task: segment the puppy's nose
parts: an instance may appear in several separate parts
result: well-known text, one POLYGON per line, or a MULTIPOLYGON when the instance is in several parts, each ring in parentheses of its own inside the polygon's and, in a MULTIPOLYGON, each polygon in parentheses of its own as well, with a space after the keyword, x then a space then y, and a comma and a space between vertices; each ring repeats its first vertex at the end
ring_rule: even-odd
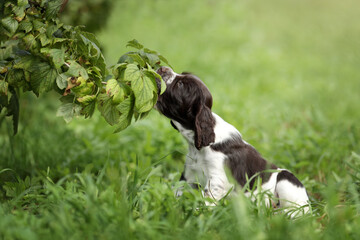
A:
POLYGON ((157 71, 158 75, 159 73, 160 75, 171 71, 170 68, 163 66, 161 66, 157 71))

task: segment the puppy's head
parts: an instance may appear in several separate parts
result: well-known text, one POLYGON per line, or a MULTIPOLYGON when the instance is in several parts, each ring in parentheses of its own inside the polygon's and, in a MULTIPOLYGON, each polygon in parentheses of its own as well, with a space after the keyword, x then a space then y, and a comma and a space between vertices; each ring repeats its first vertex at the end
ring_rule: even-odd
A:
POLYGON ((166 67, 162 67, 157 70, 157 72, 165 82, 167 87, 165 92, 159 96, 156 108, 165 116, 181 124, 184 128, 193 130, 195 134, 194 141, 195 146, 199 149, 202 147, 207 146, 215 140, 214 127, 215 121, 211 111, 212 103, 212 96, 210 92, 203 82, 197 77, 189 73, 176 74, 171 68, 166 67))

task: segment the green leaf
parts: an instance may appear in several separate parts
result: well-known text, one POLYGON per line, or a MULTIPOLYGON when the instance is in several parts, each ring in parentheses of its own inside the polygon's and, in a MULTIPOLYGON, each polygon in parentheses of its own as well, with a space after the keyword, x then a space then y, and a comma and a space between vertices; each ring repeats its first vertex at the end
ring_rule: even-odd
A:
POLYGON ((46 9, 45 14, 47 18, 52 18, 56 17, 56 16, 61 8, 62 4, 63 4, 63 0, 49 0, 46 9))
POLYGON ((117 106, 117 109, 122 113, 119 119, 119 122, 115 131, 113 132, 115 133, 119 132, 127 128, 131 123, 132 117, 134 113, 134 110, 135 98, 133 94, 126 99, 117 106))
POLYGON ((54 33, 59 29, 59 26, 54 24, 49 24, 46 29, 46 35, 50 38, 52 38, 54 33))
POLYGON ((19 31, 21 32, 16 32, 12 37, 12 38, 17 39, 21 39, 27 34, 24 32, 19 31))
POLYGON ((17 88, 22 86, 24 82, 24 72, 23 70, 15 69, 11 69, 13 70, 9 70, 7 74, 7 81, 9 85, 17 88))
POLYGON ((101 114, 104 118, 110 125, 114 125, 118 123, 119 122, 120 112, 116 109, 116 105, 113 104, 111 98, 106 94, 100 94, 98 98, 98 109, 101 113, 101 114))
MULTIPOLYGON (((153 70, 151 66, 147 63, 147 69, 144 69, 145 72, 151 75, 150 76, 150 77, 159 79, 160 83, 161 83, 160 88, 161 88, 160 91, 160 95, 164 93, 166 89, 166 85, 164 81, 163 81, 161 76, 155 71, 153 70)), ((152 80, 156 81, 155 79, 152 80)))
POLYGON ((154 53, 150 53, 149 54, 150 50, 147 52, 146 52, 142 50, 140 51, 140 55, 149 60, 147 61, 152 67, 156 66, 156 64, 160 62, 160 61, 159 57, 156 52, 154 53))
POLYGON ((18 2, 18 5, 20 6, 14 6, 13 9, 14 14, 18 17, 15 18, 20 21, 25 17, 25 14, 26 4, 22 4, 18 2))
POLYGON ((49 39, 45 33, 43 33, 39 34, 39 36, 40 42, 42 46, 45 46, 51 43, 51 39, 49 39))
POLYGON ((95 34, 88 32, 86 32, 82 31, 81 33, 80 31, 80 36, 82 36, 83 40, 87 41, 85 42, 94 43, 98 48, 100 45, 100 43, 97 38, 95 34), (86 39, 86 40, 84 39, 85 37, 86 39))
POLYGON ((59 74, 56 79, 56 83, 59 89, 64 89, 68 86, 68 82, 67 80, 69 76, 65 73, 61 73, 63 74, 59 74))
POLYGON ((27 33, 31 31, 33 27, 32 23, 28 20, 27 19, 22 21, 21 22, 19 25, 19 30, 25 31, 27 33))
POLYGON ((141 56, 137 53, 132 53, 127 55, 130 57, 136 62, 143 68, 145 66, 145 62, 141 56))
POLYGON ((160 60, 158 56, 159 55, 153 54, 148 54, 147 52, 146 57, 148 58, 149 62, 150 65, 153 66, 154 66, 160 62, 160 60))
POLYGON ((148 49, 149 48, 144 48, 143 52, 144 51, 146 53, 154 54, 158 55, 158 53, 156 51, 148 49))
POLYGON ((32 55, 26 55, 26 56, 19 58, 15 60, 14 68, 19 69, 29 70, 32 66, 41 62, 40 59, 32 55))
POLYGON ((92 80, 100 87, 102 87, 102 83, 101 83, 103 79, 103 77, 101 71, 98 67, 94 66, 87 68, 88 75, 91 75, 92 76, 92 80))
POLYGON ((66 122, 69 123, 73 118, 73 117, 81 115, 80 114, 80 112, 82 108, 80 105, 73 103, 66 103, 62 105, 61 105, 58 110, 56 115, 60 117, 63 117, 66 122))
POLYGON ((5 29, 9 31, 12 36, 16 31, 18 27, 18 23, 15 19, 10 16, 9 17, 3 18, 1 21, 2 24, 5 29))
POLYGON ((115 104, 119 103, 124 100, 124 91, 121 86, 119 82, 115 79, 111 79, 107 81, 106 88, 106 92, 111 98, 111 96, 113 97, 113 101, 115 104))
POLYGON ((86 117, 85 118, 91 117, 93 114, 95 109, 96 103, 96 101, 93 101, 91 102, 82 108, 81 113, 82 114, 86 117))
POLYGON ((32 22, 34 29, 39 32, 44 33, 46 32, 46 25, 41 21, 34 19, 32 22))
POLYGON ((57 69, 61 68, 61 67, 64 63, 65 53, 64 49, 58 49, 56 48, 52 49, 46 48, 42 48, 41 47, 40 52, 47 56, 50 56, 52 59, 52 61, 57 69))
POLYGON ((139 112, 145 112, 150 110, 153 106, 152 100, 154 95, 154 92, 156 92, 156 89, 151 79, 145 75, 134 81, 132 83, 132 88, 134 92, 136 98, 135 105, 139 112))
MULTIPOLYGON (((8 71, 8 67, 10 66, 7 66, 7 61, 1 60, 0 61, 0 74, 4 74, 5 73, 8 71)), ((0 80, 3 78, 1 78, 2 76, 0 75, 0 80)))
POLYGON ((129 56, 129 54, 134 53, 136 52, 128 52, 124 54, 119 58, 119 59, 117 63, 120 64, 133 63, 134 61, 134 59, 133 58, 129 56))
POLYGON ((126 46, 127 47, 132 47, 138 49, 142 49, 143 47, 143 45, 139 43, 136 39, 132 39, 134 40, 128 42, 126 46))
POLYGON ((166 89, 166 84, 162 78, 160 78, 161 86, 161 88, 160 95, 164 93, 166 89))
POLYGON ((128 65, 125 71, 124 78, 126 81, 130 81, 131 83, 131 87, 134 93, 136 99, 135 104, 135 105, 139 112, 145 112, 150 110, 153 106, 152 99, 153 99, 154 91, 156 94, 156 87, 150 78, 142 73, 135 64, 128 64, 128 65))
POLYGON ((18 7, 19 6, 26 6, 28 4, 28 0, 17 0, 18 7))
POLYGON ((0 94, 7 95, 8 93, 8 83, 4 80, 0 80, 0 94))
POLYGON ((129 126, 131 125, 132 116, 131 115, 127 115, 123 114, 124 115, 121 115, 119 119, 119 123, 116 125, 117 127, 114 132, 115 133, 117 133, 125 129, 129 126))
POLYGON ((53 44, 60 43, 68 41, 70 41, 70 39, 64 38, 53 38, 53 44))
POLYGON ((32 36, 34 35, 30 33, 26 35, 23 39, 23 41, 24 41, 27 48, 29 49, 33 49, 37 47, 37 42, 34 36, 32 36))
POLYGON ((150 111, 146 111, 148 112, 144 112, 140 114, 140 120, 143 119, 149 115, 150 111))
POLYGON ((12 57, 13 55, 13 48, 9 46, 2 46, 1 44, 0 49, 0 60, 4 60, 12 57))
POLYGON ((31 76, 30 83, 33 91, 37 96, 41 93, 46 92, 52 89, 57 76, 57 72, 56 69, 52 68, 47 62, 41 62, 36 64, 35 64, 30 68, 31 76))
POLYGON ((49 53, 52 58, 54 64, 56 68, 60 68, 64 63, 65 53, 64 49, 60 48, 62 49, 50 49, 49 53))
POLYGON ((82 32, 83 33, 79 34, 80 36, 80 37, 84 43, 84 44, 88 46, 88 52, 91 58, 92 57, 99 58, 101 54, 101 49, 100 51, 99 45, 94 42, 95 41, 97 42, 95 35, 88 33, 82 32), (90 40, 90 38, 95 40, 94 41, 90 40))
POLYGON ((135 64, 128 64, 125 70, 124 76, 124 80, 127 81, 131 81, 129 82, 139 79, 141 77, 141 73, 137 65, 135 64))
POLYGON ((79 31, 74 34, 74 38, 77 40, 74 43, 76 47, 76 51, 80 54, 81 54, 87 57, 86 58, 91 64, 95 65, 101 70, 101 74, 104 75, 106 74, 106 66, 104 57, 100 49, 99 44, 94 34, 85 32, 79 30, 79 28, 75 28, 76 31, 79 31))
POLYGON ((120 75, 122 75, 122 74, 126 68, 127 64, 128 63, 120 63, 116 64, 116 65, 112 67, 112 72, 115 78, 117 79, 121 78, 120 75))
POLYGON ((134 95, 130 95, 130 96, 120 103, 117 107, 117 108, 122 114, 126 114, 127 115, 132 114, 132 113, 134 106, 135 100, 134 95))
POLYGON ((88 79, 88 75, 86 69, 79 64, 75 61, 73 60, 69 60, 70 66, 67 72, 69 75, 77 77, 81 75, 86 81, 88 79))

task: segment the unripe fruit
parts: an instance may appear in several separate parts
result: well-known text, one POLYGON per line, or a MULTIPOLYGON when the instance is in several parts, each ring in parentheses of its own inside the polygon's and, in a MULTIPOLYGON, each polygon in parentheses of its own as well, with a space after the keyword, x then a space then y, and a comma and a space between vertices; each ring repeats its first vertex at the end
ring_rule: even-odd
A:
POLYGON ((77 101, 86 105, 95 100, 96 99, 96 95, 88 95, 81 97, 77 98, 77 101))
POLYGON ((73 83, 75 82, 75 86, 71 88, 71 91, 77 95, 75 96, 82 97, 88 95, 92 93, 94 89, 94 83, 92 82, 88 82, 81 76, 77 78, 76 81, 73 79, 70 80, 72 84, 73 83))
POLYGON ((81 88, 85 86, 86 84, 86 80, 82 77, 81 76, 77 78, 76 83, 77 87, 81 88))
POLYGON ((7 72, 8 71, 7 67, 0 67, 0 74, 3 74, 7 72))
POLYGON ((82 88, 81 88, 79 93, 83 96, 86 95, 91 94, 93 90, 93 85, 95 84, 89 84, 91 83, 87 84, 82 88))

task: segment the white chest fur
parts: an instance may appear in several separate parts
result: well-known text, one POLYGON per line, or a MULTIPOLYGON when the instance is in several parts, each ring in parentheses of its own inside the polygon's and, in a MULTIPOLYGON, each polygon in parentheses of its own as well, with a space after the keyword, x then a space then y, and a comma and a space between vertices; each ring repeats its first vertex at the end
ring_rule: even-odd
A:
MULTIPOLYGON (((227 194, 227 193, 232 186, 228 180, 225 171, 225 165, 226 155, 220 152, 212 150, 210 146, 204 147, 199 150, 194 146, 194 131, 183 128, 182 125, 175 121, 173 122, 183 136, 188 141, 189 149, 186 158, 184 176, 189 183, 198 183, 203 187, 205 195, 216 199, 220 199, 227 194)), ((223 121, 220 117, 213 113, 216 120, 215 130, 215 143, 222 142, 228 137, 230 132, 237 131, 233 126, 223 121)))
POLYGON ((223 153, 214 151, 209 147, 205 147, 200 150, 196 149, 194 146, 189 144, 189 152, 186 158, 185 169, 184 175, 187 181, 193 183, 198 183, 203 187, 205 195, 216 199, 220 199, 227 194, 227 193, 232 186, 228 181, 224 167, 226 157, 223 153))

